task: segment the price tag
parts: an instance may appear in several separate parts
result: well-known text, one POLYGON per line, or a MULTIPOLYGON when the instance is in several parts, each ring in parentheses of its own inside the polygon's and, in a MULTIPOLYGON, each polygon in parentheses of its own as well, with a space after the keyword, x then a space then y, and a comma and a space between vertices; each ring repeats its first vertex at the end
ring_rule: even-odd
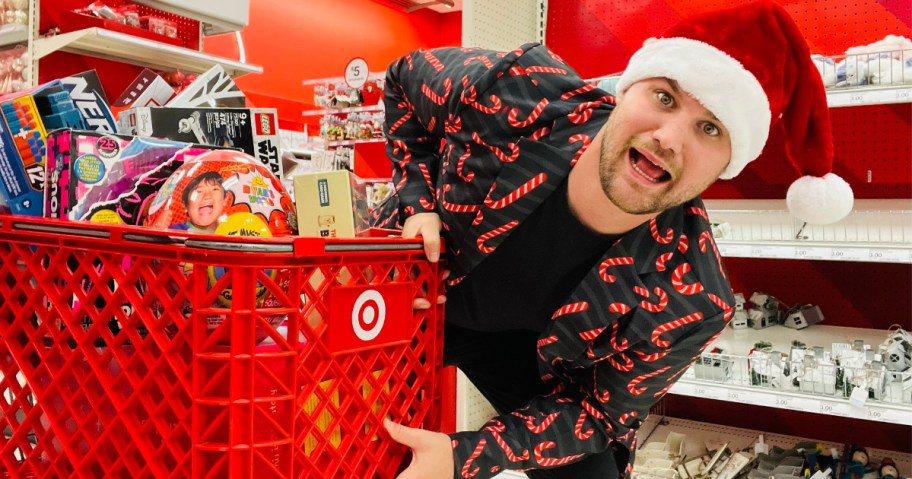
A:
POLYGON ((726 244, 719 241, 718 246, 720 251, 720 255, 724 257, 751 257, 751 247, 746 245, 726 244))
POLYGON ((863 249, 857 248, 832 248, 831 254, 832 259, 846 261, 858 261, 867 259, 866 253, 863 249))
POLYGON ((351 60, 346 67, 344 76, 347 86, 354 89, 361 88, 366 82, 369 74, 367 62, 363 58, 357 57, 351 60))
POLYGON ((751 256, 761 258, 785 258, 788 256, 785 252, 781 247, 773 246, 753 246, 751 249, 751 256))
POLYGON ((900 102, 908 102, 912 101, 912 89, 904 88, 896 90, 896 100, 900 102))
POLYGON ((790 405, 789 409, 800 411, 809 412, 819 412, 820 404, 818 401, 807 399, 791 398, 788 404, 790 405))
POLYGON ((799 246, 795 248, 794 257, 800 259, 825 259, 829 258, 831 253, 830 248, 820 247, 815 247, 799 246))
POLYGON ((883 410, 876 408, 867 408, 867 419, 875 421, 885 421, 885 415, 883 410))
POLYGON ((897 249, 877 249, 871 248, 869 251, 868 257, 870 261, 880 262, 901 263, 912 263, 912 251, 897 249))
POLYGON ((822 402, 821 401, 818 405, 818 412, 822 414, 832 415, 834 412, 834 405, 830 403, 822 402))
POLYGON ((865 95, 862 93, 854 92, 849 94, 849 98, 848 103, 853 105, 857 105, 865 103, 865 95))
POLYGON ((727 400, 727 391, 719 388, 713 387, 705 387, 704 392, 701 396, 711 399, 722 400, 727 400))
POLYGON ((912 415, 902 411, 889 408, 884 408, 879 410, 882 418, 881 421, 893 424, 912 425, 912 415))

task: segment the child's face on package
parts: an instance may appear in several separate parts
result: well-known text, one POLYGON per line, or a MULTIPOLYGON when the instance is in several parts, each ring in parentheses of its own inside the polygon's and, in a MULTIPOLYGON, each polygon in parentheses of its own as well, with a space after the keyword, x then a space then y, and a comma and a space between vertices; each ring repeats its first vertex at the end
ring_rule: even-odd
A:
POLYGON ((188 215, 192 224, 198 228, 212 232, 214 232, 218 224, 219 217, 223 214, 226 207, 227 200, 225 191, 220 182, 214 181, 204 181, 195 187, 188 197, 187 206, 188 215))

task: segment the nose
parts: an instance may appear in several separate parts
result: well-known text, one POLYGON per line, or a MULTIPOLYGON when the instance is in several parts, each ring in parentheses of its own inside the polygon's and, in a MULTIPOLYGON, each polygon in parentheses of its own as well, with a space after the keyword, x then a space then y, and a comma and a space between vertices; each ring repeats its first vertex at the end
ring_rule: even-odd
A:
POLYGON ((668 155, 668 158, 672 158, 681 153, 684 143, 684 138, 688 131, 687 125, 683 119, 683 115, 675 115, 664 118, 664 120, 653 132, 653 139, 659 149, 659 154, 668 155))

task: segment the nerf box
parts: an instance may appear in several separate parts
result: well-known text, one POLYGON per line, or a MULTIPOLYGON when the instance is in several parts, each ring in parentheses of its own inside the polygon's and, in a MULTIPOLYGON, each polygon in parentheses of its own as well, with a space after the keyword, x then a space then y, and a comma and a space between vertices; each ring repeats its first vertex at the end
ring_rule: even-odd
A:
POLYGON ((336 170, 305 174, 293 177, 299 235, 304 236, 351 238, 358 236, 369 229, 367 211, 366 184, 357 176, 346 170, 336 170))
POLYGON ((118 118, 118 133, 147 137, 154 137, 199 144, 236 148, 258 159, 273 173, 279 178, 283 177, 282 165, 278 149, 279 143, 277 117, 276 110, 271 108, 256 109, 238 108, 183 108, 161 107, 135 107, 121 112, 118 118))

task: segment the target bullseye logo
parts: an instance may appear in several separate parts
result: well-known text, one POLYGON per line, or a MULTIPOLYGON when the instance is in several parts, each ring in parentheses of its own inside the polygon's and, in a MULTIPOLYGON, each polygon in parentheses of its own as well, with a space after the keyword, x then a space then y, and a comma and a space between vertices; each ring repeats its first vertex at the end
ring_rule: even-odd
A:
POLYGON ((352 327, 355 334, 359 339, 366 342, 374 339, 379 335, 383 328, 386 318, 386 305, 383 296, 377 291, 372 288, 361 293, 355 301, 351 314, 352 327))

